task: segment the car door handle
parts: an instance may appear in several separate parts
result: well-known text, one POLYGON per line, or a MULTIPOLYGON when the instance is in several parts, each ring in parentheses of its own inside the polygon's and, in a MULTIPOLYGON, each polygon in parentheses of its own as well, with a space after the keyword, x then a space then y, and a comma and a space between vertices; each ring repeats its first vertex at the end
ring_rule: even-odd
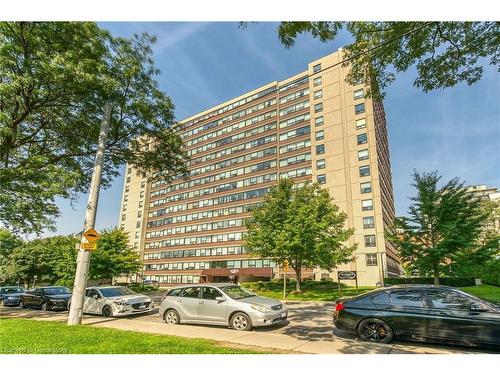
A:
POLYGON ((444 312, 436 312, 435 314, 439 316, 448 316, 448 314, 444 312))

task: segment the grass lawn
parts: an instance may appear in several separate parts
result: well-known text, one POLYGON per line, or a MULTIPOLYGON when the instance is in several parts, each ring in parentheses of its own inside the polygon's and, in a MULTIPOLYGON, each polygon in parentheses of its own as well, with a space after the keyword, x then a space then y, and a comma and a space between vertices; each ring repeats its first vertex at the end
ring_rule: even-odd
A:
POLYGON ((480 285, 476 286, 466 287, 459 288, 468 293, 472 294, 489 301, 499 304, 500 302, 500 287, 489 285, 480 285))
MULTIPOLYGON (((302 293, 294 294, 295 286, 287 285, 287 295, 286 300, 307 301, 335 301, 337 298, 347 296, 353 296, 357 294, 355 287, 342 287, 340 295, 339 292, 338 287, 332 284, 319 284, 317 285, 304 285, 301 287, 302 293)), ((250 283, 246 285, 244 283, 243 285, 261 296, 282 300, 283 298, 283 284, 273 283, 264 283, 265 288, 256 288, 254 283, 250 283)), ((358 288, 358 294, 375 289, 375 287, 365 287, 363 286, 358 288)))
POLYGON ((64 323, 40 321, 14 318, 0 318, 0 353, 5 354, 254 354, 265 353, 254 350, 228 347, 214 341, 203 339, 194 339, 144 333, 124 331, 108 328, 100 328, 82 325, 76 326, 68 326, 64 323))

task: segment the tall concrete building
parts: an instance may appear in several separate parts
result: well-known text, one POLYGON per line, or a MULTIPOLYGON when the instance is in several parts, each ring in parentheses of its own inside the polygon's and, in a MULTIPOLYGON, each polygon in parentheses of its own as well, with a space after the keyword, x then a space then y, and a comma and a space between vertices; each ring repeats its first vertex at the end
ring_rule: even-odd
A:
MULTIPOLYGON (((280 178, 288 177, 299 183, 309 180, 317 182, 329 191, 336 205, 347 214, 347 226, 356 229, 348 244, 358 243, 356 258, 352 263, 343 265, 338 269, 357 271, 359 285, 381 285, 384 276, 397 276, 401 271, 396 249, 384 238, 384 232, 394 219, 394 204, 387 134, 383 105, 366 97, 363 85, 352 86, 345 83, 346 70, 341 63, 342 52, 338 51, 310 63, 307 70, 285 80, 272 82, 179 122, 178 131, 190 156, 190 181, 177 179, 169 185, 161 181, 149 184, 127 167, 122 206, 120 226, 130 233, 130 243, 139 250, 144 262, 143 278, 157 281, 162 285, 203 281, 250 280, 267 279, 280 276, 280 269, 272 260, 256 258, 247 253, 242 235, 245 231, 244 219, 250 216, 249 210, 254 207, 280 178)), ((336 271, 305 270, 304 276, 317 279, 337 277, 336 271)))

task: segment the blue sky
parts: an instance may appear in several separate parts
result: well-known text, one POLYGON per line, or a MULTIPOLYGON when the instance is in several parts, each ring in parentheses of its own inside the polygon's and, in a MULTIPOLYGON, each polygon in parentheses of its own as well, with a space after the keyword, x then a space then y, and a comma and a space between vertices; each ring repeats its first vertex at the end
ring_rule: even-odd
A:
MULTIPOLYGON (((239 29, 236 22, 212 23, 170 23, 101 23, 115 35, 129 37, 136 33, 146 32, 157 35, 158 40, 154 50, 154 57, 161 74, 157 78, 161 86, 173 100, 177 119, 182 119, 272 81, 282 79, 305 70, 308 62, 335 51, 349 41, 348 35, 341 35, 335 42, 323 43, 308 36, 300 36, 292 49, 286 49, 278 41, 275 22, 251 24, 244 30, 239 29)), ((462 85, 426 94, 413 86, 415 72, 411 71, 398 75, 396 82, 389 89, 384 102, 388 127, 396 210, 398 215, 406 214, 409 202, 408 197, 412 195, 411 174, 414 168, 420 171, 437 170, 447 179, 457 176, 471 184, 483 184, 500 187, 500 105, 500 82, 496 69, 487 66, 482 81, 473 86, 462 85)), ((97 230, 117 226, 124 178, 120 175, 110 189, 101 192, 96 224, 97 230)), ((62 215, 57 219, 57 235, 79 232, 83 224, 86 196, 82 196, 73 208, 67 200, 57 200, 62 215)))

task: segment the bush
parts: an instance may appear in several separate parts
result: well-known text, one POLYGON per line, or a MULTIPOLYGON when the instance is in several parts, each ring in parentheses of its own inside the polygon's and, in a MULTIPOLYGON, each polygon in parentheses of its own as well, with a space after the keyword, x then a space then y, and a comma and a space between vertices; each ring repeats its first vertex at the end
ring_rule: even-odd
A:
POLYGON ((145 285, 137 283, 133 283, 129 285, 129 288, 136 292, 141 292, 156 291, 159 289, 158 286, 150 285, 145 285))
POLYGON ((481 279, 483 283, 496 286, 500 286, 500 259, 495 259, 484 264, 480 274, 481 279))
MULTIPOLYGON (((412 277, 408 277, 406 278, 385 278, 384 281, 386 286, 394 285, 407 284, 434 284, 434 278, 412 277)), ((439 278, 440 285, 444 285, 456 287, 475 286, 475 279, 469 277, 455 278, 445 277, 443 278, 439 278)))

